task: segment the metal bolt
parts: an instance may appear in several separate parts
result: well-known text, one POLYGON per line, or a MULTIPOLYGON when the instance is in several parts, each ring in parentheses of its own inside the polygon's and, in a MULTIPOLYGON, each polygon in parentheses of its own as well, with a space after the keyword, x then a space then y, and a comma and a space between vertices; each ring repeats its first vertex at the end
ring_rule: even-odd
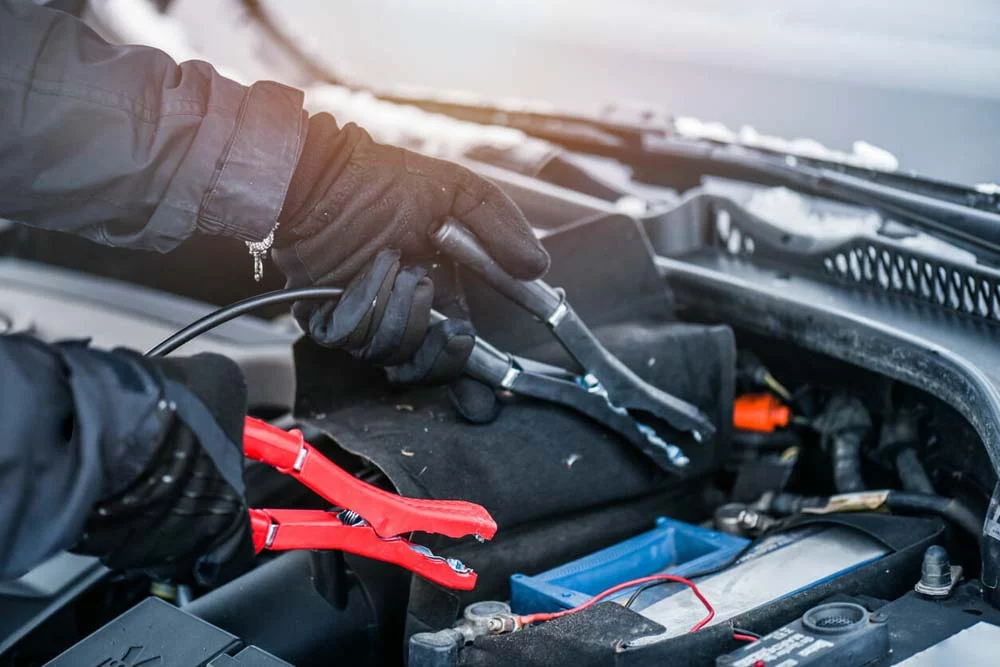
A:
POLYGON ((952 582, 950 566, 950 560, 947 551, 941 546, 934 545, 928 548, 923 556, 921 581, 925 584, 931 586, 949 586, 952 582))
POLYGON ((888 621, 888 617, 886 613, 880 611, 874 613, 870 615, 869 619, 871 623, 884 623, 888 621))
POLYGON ((945 597, 950 594, 961 574, 960 569, 951 565, 948 552, 942 546, 934 545, 927 548, 924 554, 921 570, 921 577, 915 588, 916 592, 922 595, 930 597, 945 597))
POLYGON ((491 634, 504 634, 519 631, 521 627, 516 617, 508 613, 492 617, 487 621, 486 625, 487 631, 491 634))

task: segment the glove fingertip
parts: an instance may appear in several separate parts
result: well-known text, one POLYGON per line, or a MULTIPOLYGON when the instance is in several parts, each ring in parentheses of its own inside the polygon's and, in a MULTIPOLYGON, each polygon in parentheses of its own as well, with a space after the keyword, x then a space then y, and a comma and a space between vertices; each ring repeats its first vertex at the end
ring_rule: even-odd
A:
POLYGON ((532 248, 526 249, 515 257, 501 263, 510 275, 518 279, 528 281, 538 279, 544 276, 549 270, 551 263, 550 254, 538 243, 532 248))
POLYGON ((450 401, 455 409, 463 419, 474 424, 486 424, 491 423, 497 419, 503 406, 492 388, 467 376, 463 376, 450 385, 447 392, 450 401))

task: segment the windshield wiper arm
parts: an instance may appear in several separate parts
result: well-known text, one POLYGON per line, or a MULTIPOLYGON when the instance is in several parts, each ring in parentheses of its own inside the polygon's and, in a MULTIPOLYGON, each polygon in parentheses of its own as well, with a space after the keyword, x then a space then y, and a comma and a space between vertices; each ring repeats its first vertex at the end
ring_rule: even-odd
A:
POLYGON ((825 168, 760 155, 747 151, 713 147, 707 151, 699 151, 702 160, 754 172, 770 181, 818 195, 828 196, 880 210, 901 221, 993 260, 1000 258, 1000 214, 960 204, 944 199, 885 185, 871 180, 825 168))
POLYGON ((704 172, 784 186, 877 209, 898 220, 970 251, 986 261, 1000 262, 1000 199, 965 187, 896 172, 882 172, 815 158, 775 152, 760 148, 683 137, 674 133, 672 125, 622 121, 618 119, 530 110, 507 109, 479 104, 465 104, 444 99, 426 99, 375 93, 388 101, 418 106, 427 110, 474 122, 507 126, 575 150, 611 157, 639 168, 643 175, 649 177, 656 171, 674 173, 679 163, 695 165, 704 172))

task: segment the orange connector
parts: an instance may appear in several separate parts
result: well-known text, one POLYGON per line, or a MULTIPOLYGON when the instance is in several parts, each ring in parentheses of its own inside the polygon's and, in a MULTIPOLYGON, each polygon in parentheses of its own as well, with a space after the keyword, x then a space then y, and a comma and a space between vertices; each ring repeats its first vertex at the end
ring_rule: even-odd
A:
POLYGON ((777 398, 770 394, 749 394, 735 398, 733 424, 737 430, 760 432, 772 432, 777 428, 787 426, 791 419, 791 412, 789 408, 781 403, 777 398))

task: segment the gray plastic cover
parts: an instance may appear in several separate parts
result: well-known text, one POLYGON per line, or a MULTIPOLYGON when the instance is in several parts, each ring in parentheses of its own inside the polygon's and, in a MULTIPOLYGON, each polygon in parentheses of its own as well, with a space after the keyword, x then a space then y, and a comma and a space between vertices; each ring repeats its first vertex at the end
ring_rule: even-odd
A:
MULTIPOLYGON (((122 346, 144 351, 184 326, 214 310, 214 306, 151 289, 16 259, 0 259, 0 333, 27 333, 47 341, 89 338, 95 347, 106 349, 122 346)), ((294 403, 295 379, 292 345, 301 334, 293 322, 275 323, 251 316, 242 316, 181 347, 180 354, 215 352, 235 360, 243 370, 247 379, 251 409, 290 411, 294 403)))

